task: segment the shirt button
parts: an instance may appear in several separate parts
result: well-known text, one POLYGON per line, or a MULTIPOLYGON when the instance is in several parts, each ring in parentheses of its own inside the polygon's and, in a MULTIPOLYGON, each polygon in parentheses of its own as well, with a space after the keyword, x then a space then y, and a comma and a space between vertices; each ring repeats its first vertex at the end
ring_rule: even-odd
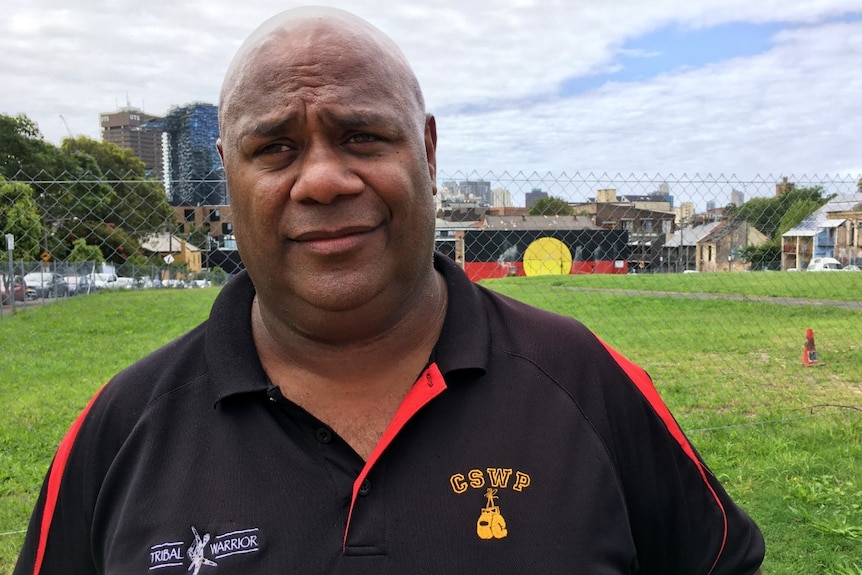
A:
POLYGON ((371 490, 371 486, 369 480, 365 479, 360 485, 358 492, 360 496, 365 496, 369 494, 371 490))
POLYGON ((332 438, 332 434, 330 430, 326 428, 319 428, 316 432, 316 436, 318 441, 322 443, 327 444, 331 442, 332 438))

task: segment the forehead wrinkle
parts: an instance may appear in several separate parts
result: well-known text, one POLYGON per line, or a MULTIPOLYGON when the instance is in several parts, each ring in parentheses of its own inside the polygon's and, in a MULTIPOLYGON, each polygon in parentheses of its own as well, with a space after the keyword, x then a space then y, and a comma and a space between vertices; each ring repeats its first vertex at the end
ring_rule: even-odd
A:
MULTIPOLYGON (((234 102, 247 101, 246 94, 256 90, 253 80, 263 80, 265 86, 269 84, 281 91, 297 78, 297 72, 304 72, 307 80, 309 71, 323 83, 327 75, 323 61, 344 65, 348 63, 366 70, 369 79, 379 79, 374 90, 383 96, 397 92, 400 105, 412 109, 417 119, 424 123, 425 109, 424 100, 417 80, 403 54, 390 38, 363 20, 349 15, 346 22, 344 14, 330 14, 321 17, 292 20, 289 12, 260 27, 242 46, 229 67, 220 96, 220 127, 223 134, 233 116, 234 102), (301 60, 290 60, 291 56, 302 56, 301 60)), ((329 74, 329 81, 338 86, 339 77, 329 74)))

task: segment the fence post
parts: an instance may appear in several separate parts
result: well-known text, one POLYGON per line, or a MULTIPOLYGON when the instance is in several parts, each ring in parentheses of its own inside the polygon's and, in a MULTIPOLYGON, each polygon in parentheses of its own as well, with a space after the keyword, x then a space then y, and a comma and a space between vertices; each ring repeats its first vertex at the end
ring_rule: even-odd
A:
POLYGON ((15 292, 14 269, 13 261, 14 239, 14 235, 8 232, 5 236, 7 252, 8 275, 7 276, 8 285, 7 292, 7 296, 10 296, 11 306, 13 316, 15 311, 15 292))

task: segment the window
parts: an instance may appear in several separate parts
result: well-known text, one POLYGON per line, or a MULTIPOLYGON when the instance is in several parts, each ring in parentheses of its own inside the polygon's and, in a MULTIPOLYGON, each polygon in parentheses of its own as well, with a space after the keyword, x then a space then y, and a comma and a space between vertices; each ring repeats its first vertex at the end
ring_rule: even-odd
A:
POLYGON ((642 221, 642 231, 649 233, 653 231, 653 220, 651 219, 645 219, 643 220, 642 221))
POLYGON ((222 234, 225 235, 229 235, 233 233, 233 228, 232 223, 228 222, 224 222, 223 224, 222 222, 222 234))
POLYGON ((185 209, 184 212, 184 220, 187 222, 194 222, 195 220, 195 211, 192 207, 192 209, 185 209))
POLYGON ((216 222, 220 220, 220 210, 216 209, 211 211, 209 217, 209 221, 214 222, 216 222))

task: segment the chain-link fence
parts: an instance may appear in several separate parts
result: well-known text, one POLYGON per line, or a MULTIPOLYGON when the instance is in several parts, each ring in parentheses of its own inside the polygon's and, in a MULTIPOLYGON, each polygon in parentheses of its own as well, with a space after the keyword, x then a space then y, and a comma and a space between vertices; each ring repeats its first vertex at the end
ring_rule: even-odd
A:
MULTIPOLYGON (((823 329, 859 364, 862 318, 862 272, 852 272, 862 266, 862 183, 858 176, 692 176, 615 174, 463 173, 439 173, 437 201, 437 248, 457 261, 474 281, 525 275, 520 294, 540 293, 545 301, 533 302, 586 319, 606 340, 629 340, 634 329, 645 344, 637 360, 648 368, 672 372, 674 349, 660 344, 669 332, 703 342, 705 369, 734 373, 741 358, 711 348, 711 341, 727 346, 734 338, 771 342, 777 335, 769 330, 784 329, 762 319, 789 306, 804 319, 806 310, 841 309, 823 329), (701 301, 720 299, 761 305, 746 316, 719 315, 706 320, 691 315, 701 301), (660 320, 638 321, 649 302, 658 297, 675 298, 660 320), (595 311, 623 304, 611 298, 625 296, 627 305, 614 314, 595 311)), ((0 181, 0 232, 14 239, 2 255, 3 302, 21 304, 120 288, 196 287, 219 283, 243 267, 236 251, 230 205, 171 205, 168 189, 179 187, 138 176, 71 174, 55 177, 20 173, 0 181)), ((844 370, 833 395, 823 401, 858 406, 862 374, 844 370)), ((745 371, 745 392, 771 401, 762 391, 775 383, 755 380, 757 369, 745 371)), ((805 320, 800 318, 782 360, 795 363, 805 320)), ((213 176, 183 183, 183 189, 212 185, 213 176)), ((768 343, 757 354, 768 354, 768 343)))

